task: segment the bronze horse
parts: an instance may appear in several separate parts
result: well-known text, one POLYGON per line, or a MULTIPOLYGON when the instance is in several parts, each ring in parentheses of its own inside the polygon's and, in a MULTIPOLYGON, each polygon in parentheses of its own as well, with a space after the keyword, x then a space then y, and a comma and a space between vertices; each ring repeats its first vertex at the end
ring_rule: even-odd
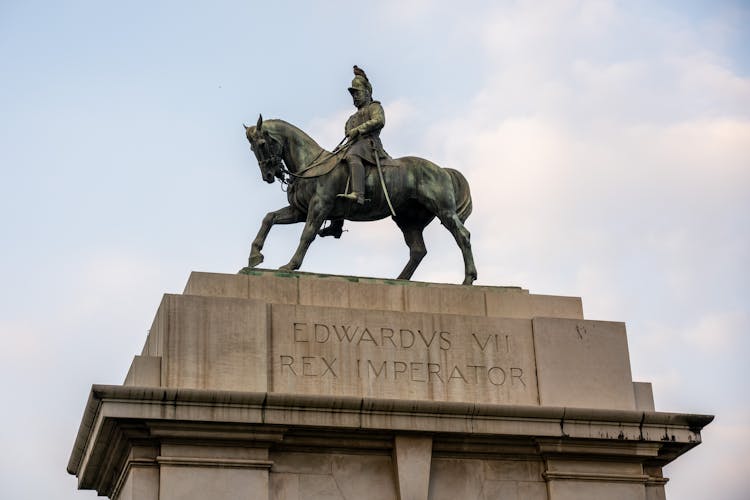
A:
MULTIPOLYGON (((366 177, 366 192, 371 200, 363 205, 336 196, 348 189, 349 169, 346 164, 338 161, 340 155, 326 151, 302 130, 282 120, 263 120, 261 115, 256 126, 245 127, 247 138, 259 164, 263 180, 271 184, 277 179, 288 184, 287 194, 289 205, 266 215, 251 248, 247 270, 260 264, 264 258, 261 252, 267 235, 274 224, 305 223, 298 247, 290 261, 279 269, 291 271, 299 268, 311 243, 326 220, 375 221, 391 215, 376 167, 369 168, 366 177)), ((436 217, 451 232, 462 252, 465 270, 464 285, 470 285, 477 277, 470 242, 470 234, 463 224, 472 211, 472 202, 468 182, 460 172, 447 168, 442 168, 427 160, 416 157, 404 157, 384 162, 382 166, 383 177, 395 214, 393 219, 401 230, 410 251, 409 260, 397 279, 410 279, 427 252, 423 238, 423 229, 436 217)))

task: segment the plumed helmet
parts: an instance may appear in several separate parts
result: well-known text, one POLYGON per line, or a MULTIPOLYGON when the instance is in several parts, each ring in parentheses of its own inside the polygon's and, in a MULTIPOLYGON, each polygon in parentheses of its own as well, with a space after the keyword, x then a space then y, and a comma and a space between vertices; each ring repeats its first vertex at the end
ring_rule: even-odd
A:
POLYGON ((371 94, 372 92, 372 87, 365 73, 362 69, 355 65, 353 67, 354 77, 351 84, 351 87, 348 89, 351 94, 355 90, 363 90, 371 94))

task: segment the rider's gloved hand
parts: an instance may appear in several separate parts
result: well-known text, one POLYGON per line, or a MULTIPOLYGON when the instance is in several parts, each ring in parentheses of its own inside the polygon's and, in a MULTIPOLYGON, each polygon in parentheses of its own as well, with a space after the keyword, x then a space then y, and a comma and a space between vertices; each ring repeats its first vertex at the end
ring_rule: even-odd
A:
POLYGON ((358 127, 353 127, 347 134, 347 136, 350 141, 353 140, 359 135, 360 131, 358 127))

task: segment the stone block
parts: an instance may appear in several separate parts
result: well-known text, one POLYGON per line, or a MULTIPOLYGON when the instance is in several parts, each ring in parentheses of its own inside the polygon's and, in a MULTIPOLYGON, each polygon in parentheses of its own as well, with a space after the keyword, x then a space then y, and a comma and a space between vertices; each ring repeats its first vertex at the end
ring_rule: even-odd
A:
POLYGON ((646 500, 666 500, 666 496, 665 491, 663 485, 646 485, 646 500))
POLYGON ((535 318, 532 323, 539 389, 539 401, 542 406, 554 406, 590 408, 635 410, 635 402, 625 327, 624 323, 551 318, 535 318))
POLYGON ((339 489, 332 475, 319 475, 301 474, 299 477, 299 489, 302 495, 300 499, 311 500, 349 500, 344 497, 339 489))
POLYGON ((405 287, 405 310, 411 312, 418 312, 486 316, 485 294, 483 289, 478 287, 453 286, 445 285, 431 286, 410 285, 405 287))
POLYGON ((565 480, 563 481, 550 481, 547 486, 550 500, 645 500, 645 488, 643 484, 616 482, 592 481, 565 480))
POLYGON ((645 382, 633 382, 636 409, 644 411, 655 411, 655 408, 653 395, 652 384, 645 382))
POLYGON ((248 298, 259 300, 270 303, 289 304, 295 304, 299 302, 298 280, 295 276, 284 273, 264 273, 259 275, 248 275, 248 298))
POLYGON ((645 484, 648 476, 644 474, 642 463, 630 461, 615 461, 575 459, 570 458, 548 458, 547 463, 547 469, 545 476, 548 482, 549 500, 594 500, 603 498, 617 500, 645 500, 645 484))
MULTIPOLYGON (((508 500, 528 500, 527 497, 520 497, 518 490, 518 483, 515 481, 487 480, 483 482, 482 500, 493 500, 497 499, 508 500)), ((537 500, 535 497, 533 500, 537 500)))
POLYGON ((291 273, 260 269, 256 269, 247 275, 239 275, 192 272, 183 294, 205 296, 255 299, 276 304, 293 304, 364 309, 471 315, 530 319, 534 317, 554 317, 583 319, 581 299, 576 297, 534 295, 518 287, 475 286, 471 287, 448 284, 428 283, 295 272, 291 273))
POLYGON ((367 309, 397 311, 403 311, 405 306, 405 290, 409 287, 402 284, 393 283, 388 284, 365 282, 350 282, 348 285, 349 307, 356 309, 367 309))
POLYGON ((349 308, 349 282, 345 280, 341 280, 333 278, 303 278, 298 281, 298 302, 300 305, 349 308))
POLYGON ((427 500, 428 496, 432 447, 432 437, 397 435, 394 439, 394 448, 393 452, 399 497, 399 500, 427 500))
POLYGON ((666 500, 665 489, 665 485, 669 479, 663 477, 663 471, 661 467, 653 465, 644 467, 644 473, 648 475, 648 479, 646 483, 646 500, 666 500))
POLYGON ((451 459, 445 458, 433 458, 429 490, 429 500, 481 499, 483 484, 482 460, 451 459))
POLYGON ((553 296, 545 295, 537 295, 512 291, 503 292, 498 290, 493 293, 487 292, 486 296, 487 304, 487 315, 500 317, 519 318, 549 317, 575 319, 583 319, 582 300, 578 297, 553 296))
POLYGON ((160 387, 161 382, 161 356, 143 356, 135 355, 123 385, 130 386, 160 387))
POLYGON ((340 493, 347 500, 356 500, 366 498, 370 500, 393 500, 397 498, 396 485, 394 479, 392 460, 390 456, 371 455, 338 454, 333 459, 333 471, 332 475, 340 493))
POLYGON ((484 462, 484 474, 486 479, 500 481, 543 481, 542 473, 544 464, 540 461, 528 460, 488 460, 484 462))
POLYGON ((603 461, 579 458, 575 460, 565 459, 547 459, 547 474, 564 474, 566 479, 576 475, 604 475, 615 476, 621 479, 629 477, 641 480, 643 476, 643 468, 641 464, 637 462, 629 462, 603 461))
POLYGON ((481 402, 534 405, 538 403, 531 324, 528 320, 432 314, 281 305, 271 305, 271 343, 272 391, 283 393, 319 394, 406 399, 481 402))
POLYGON ((127 476, 116 497, 115 500, 159 500, 159 469, 155 466, 132 466, 129 470, 127 476))
POLYGON ((530 482, 522 481, 518 483, 518 496, 519 500, 548 500, 547 485, 545 482, 530 482))
POLYGON ((307 453, 285 452, 283 453, 271 453, 270 458, 273 462, 272 473, 317 474, 332 474, 332 455, 320 453, 307 453))
POLYGON ((198 388, 262 392, 267 390, 267 357, 266 304, 254 300, 184 295, 165 295, 144 349, 150 356, 161 356, 161 379, 163 387, 198 388))
POLYGON ((247 275, 233 274, 225 274, 198 272, 191 272, 184 290, 183 294, 188 295, 195 295, 215 297, 240 298, 248 298, 249 280, 247 275))
MULTIPOLYGON (((239 446, 233 445, 231 439, 221 445, 208 446, 199 444, 165 442, 160 445, 160 454, 161 458, 169 457, 175 460, 179 460, 184 457, 203 460, 207 463, 222 463, 222 461, 266 462, 268 461, 268 450, 264 447, 239 446)), ((161 436, 165 433, 158 426, 152 429, 152 434, 161 436)), ((219 434, 219 437, 238 439, 239 435, 219 434)), ((166 436, 173 439, 181 437, 179 433, 174 432, 166 436)), ((247 438, 249 433, 239 434, 247 438)), ((192 432, 191 428, 188 432, 192 432)))
POLYGON ((299 483, 299 475, 286 473, 272 473, 269 476, 270 487, 269 488, 269 500, 303 500, 303 496, 300 496, 299 483))
POLYGON ((269 484, 267 471, 253 469, 172 465, 162 465, 160 475, 159 500, 268 500, 269 484))

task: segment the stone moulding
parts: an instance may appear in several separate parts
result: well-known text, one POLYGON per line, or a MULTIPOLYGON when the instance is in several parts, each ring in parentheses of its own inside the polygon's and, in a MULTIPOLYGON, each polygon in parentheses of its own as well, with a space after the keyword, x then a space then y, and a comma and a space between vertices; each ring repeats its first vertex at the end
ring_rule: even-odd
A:
MULTIPOLYGON (((451 450, 450 441, 459 438, 482 438, 475 451, 494 439, 498 440, 494 452, 502 453, 502 440, 520 442, 539 457, 557 456, 622 457, 654 466, 666 464, 700 443, 700 430, 714 419, 707 415, 636 411, 401 400, 205 390, 93 385, 67 469, 79 478, 79 487, 96 489, 101 494, 110 495, 117 481, 112 477, 129 467, 128 451, 134 442, 145 443, 178 438, 220 441, 225 440, 279 443, 302 428, 331 434, 364 431, 388 435, 405 434, 432 436, 435 450, 451 450)), ((589 477, 584 474, 569 477, 578 480, 618 480, 615 476, 589 477)), ((648 477, 630 476, 621 480, 645 482, 648 477)), ((565 479, 567 474, 548 471, 550 478, 565 479)), ((252 461, 254 467, 269 467, 270 462, 262 461, 252 461)), ((458 447, 464 452, 471 451, 472 444, 468 442, 458 447)))
POLYGON ((585 319, 581 298, 533 294, 519 287, 477 287, 255 270, 247 276, 192 272, 182 295, 164 294, 141 353, 135 357, 122 386, 93 385, 67 467, 78 479, 78 488, 94 490, 115 500, 237 500, 303 500, 310 497, 343 500, 443 500, 493 498, 513 500, 664 500, 663 467, 701 442, 701 429, 714 419, 710 416, 655 411, 651 383, 633 381, 625 323, 585 319))

